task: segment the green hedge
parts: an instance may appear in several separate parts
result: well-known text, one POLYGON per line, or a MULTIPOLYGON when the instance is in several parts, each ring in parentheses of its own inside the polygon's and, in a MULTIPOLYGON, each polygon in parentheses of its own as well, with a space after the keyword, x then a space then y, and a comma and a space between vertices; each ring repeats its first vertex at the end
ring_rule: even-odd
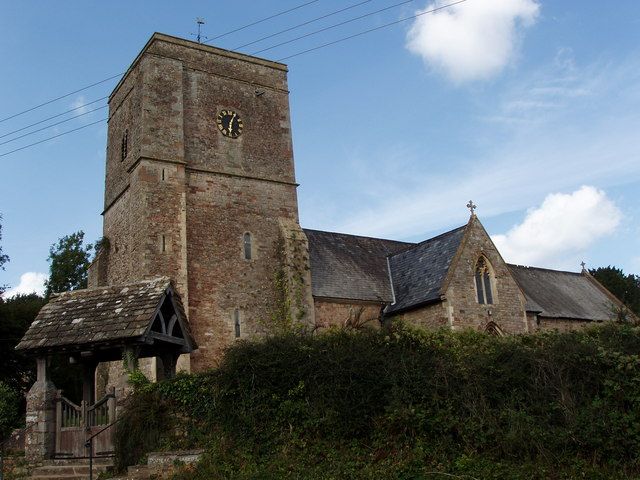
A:
MULTIPOLYGON (((497 469, 496 478, 500 478, 500 468, 523 469, 522 478, 535 478, 529 470, 542 471, 552 465, 568 465, 569 470, 608 472, 601 478, 623 478, 639 471, 640 437, 640 331, 630 326, 608 325, 575 333, 547 333, 499 338, 471 332, 424 332, 400 327, 392 331, 351 333, 337 332, 307 337, 285 336, 238 344, 229 350, 220 368, 204 374, 179 376, 175 380, 142 386, 132 397, 127 415, 117 429, 119 465, 137 462, 149 450, 209 445, 210 457, 205 477, 224 464, 231 470, 221 476, 244 478, 239 472, 253 471, 254 478, 261 476, 260 468, 299 467, 303 473, 328 467, 335 474, 305 478, 344 478, 343 466, 354 465, 355 478, 367 478, 367 467, 373 464, 372 476, 390 462, 389 473, 409 468, 407 479, 429 469, 463 472, 497 469), (321 453, 320 467, 314 466, 314 452, 321 453), (341 450, 338 463, 326 460, 341 450), (149 411, 157 412, 156 421, 145 415, 149 411), (403 459, 400 466, 391 461, 390 457, 403 459)), ((539 478, 561 478, 561 469, 553 468, 539 478)))

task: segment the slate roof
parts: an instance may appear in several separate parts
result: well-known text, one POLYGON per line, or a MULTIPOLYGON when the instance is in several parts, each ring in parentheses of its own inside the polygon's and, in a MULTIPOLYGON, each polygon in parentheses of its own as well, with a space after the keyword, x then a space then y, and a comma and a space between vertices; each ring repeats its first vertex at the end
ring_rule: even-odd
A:
POLYGON ((323 297, 388 302, 393 300, 390 284, 386 256, 408 248, 416 244, 404 242, 313 230, 303 229, 308 239, 312 282, 312 292, 315 297, 323 297))
POLYGON ((169 278, 162 277, 155 279, 117 286, 110 286, 66 292, 55 296, 44 306, 16 348, 22 350, 39 350, 54 349, 73 345, 79 347, 95 347, 105 343, 144 336, 152 322, 166 292, 171 292, 178 313, 185 321, 184 310, 179 297, 173 290, 169 278))
POLYGON ((514 265, 508 265, 518 284, 525 294, 527 301, 527 311, 536 311, 543 317, 572 319, 589 320, 610 320, 613 316, 611 309, 612 300, 597 286, 596 281, 583 274, 577 273, 514 265))
POLYGON ((395 294, 395 303, 389 306, 387 313, 397 313, 420 305, 439 300, 442 284, 446 276, 452 261, 460 245, 466 226, 462 226, 425 241, 394 255, 390 256, 389 261, 392 274, 393 287, 395 294))

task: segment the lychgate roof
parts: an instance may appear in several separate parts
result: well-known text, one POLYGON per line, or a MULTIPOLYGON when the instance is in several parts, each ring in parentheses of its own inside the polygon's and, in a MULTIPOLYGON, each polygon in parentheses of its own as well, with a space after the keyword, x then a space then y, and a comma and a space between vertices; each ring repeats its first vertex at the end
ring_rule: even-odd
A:
POLYGON ((323 297, 372 301, 391 302, 393 298, 387 264, 387 256, 391 254, 410 247, 415 244, 404 242, 314 230, 304 229, 309 245, 310 261, 312 281, 312 292, 315 297, 323 297))
POLYGON ((71 291, 56 295, 44 306, 16 348, 29 351, 75 351, 98 349, 110 346, 129 344, 150 345, 156 342, 163 342, 174 345, 185 353, 191 351, 194 347, 189 331, 185 313, 179 296, 175 291, 168 277, 162 277, 129 284, 71 291), (170 323, 171 331, 166 328, 170 323))
POLYGON ((590 320, 611 320, 615 315, 612 308, 614 300, 604 293, 602 289, 597 286, 596 281, 585 274, 514 265, 509 265, 511 272, 526 296, 528 311, 538 311, 540 316, 555 318, 590 320))
POLYGON ((450 266, 463 238, 466 226, 463 226, 429 239, 401 252, 389 257, 395 299, 395 303, 389 306, 387 313, 394 313, 416 307, 431 302, 440 300, 441 288, 450 266))

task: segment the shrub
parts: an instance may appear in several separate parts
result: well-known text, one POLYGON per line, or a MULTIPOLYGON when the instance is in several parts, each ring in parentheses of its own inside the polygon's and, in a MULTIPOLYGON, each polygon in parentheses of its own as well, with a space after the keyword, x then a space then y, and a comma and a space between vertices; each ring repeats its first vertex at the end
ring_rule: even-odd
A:
MULTIPOLYGON (((447 465, 449 470, 469 475, 469 468, 482 472, 500 472, 517 465, 532 465, 533 469, 569 463, 567 472, 581 471, 583 464, 608 473, 601 478, 615 478, 608 469, 639 472, 640 432, 640 330, 626 325, 608 325, 579 332, 553 333, 498 338, 474 332, 417 331, 401 326, 391 331, 335 332, 313 336, 284 335, 254 342, 240 342, 230 349, 218 370, 144 386, 132 398, 122 428, 128 438, 118 440, 117 450, 131 452, 129 462, 161 444, 210 446, 209 475, 227 476, 223 468, 263 471, 295 462, 303 471, 314 472, 313 457, 322 464, 333 457, 336 478, 347 474, 335 452, 345 450, 344 461, 360 472, 356 478, 368 478, 364 466, 374 460, 395 469, 389 455, 403 459, 403 468, 447 465), (154 408, 162 420, 144 420, 154 408)), ((545 478, 545 473, 528 474, 525 468, 521 478, 545 478)))

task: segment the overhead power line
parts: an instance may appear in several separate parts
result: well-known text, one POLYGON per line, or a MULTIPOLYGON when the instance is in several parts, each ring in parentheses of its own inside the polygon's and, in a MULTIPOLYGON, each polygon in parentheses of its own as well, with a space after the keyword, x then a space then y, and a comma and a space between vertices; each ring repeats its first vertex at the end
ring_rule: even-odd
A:
POLYGON ((104 83, 108 81, 123 75, 123 73, 119 73, 119 74, 111 76, 107 78, 91 84, 55 98, 42 103, 17 113, 4 118, 0 119, 0 123, 1 123, 19 116, 37 109, 73 95, 93 87, 104 83))
MULTIPOLYGON (((299 56, 333 45, 385 28, 432 13, 466 2, 468 0, 460 0, 438 7, 407 17, 372 28, 329 42, 281 58, 276 61, 282 61, 299 56)), ((275 48, 284 44, 287 44, 312 35, 349 23, 398 6, 415 1, 413 0, 408 0, 403 2, 348 20, 319 30, 288 41, 259 51, 254 53, 258 53, 275 48)), ((17 152, 62 136, 88 127, 106 121, 107 118, 73 129, 13 150, 0 154, 1 157, 17 152)), ((104 82, 116 77, 116 75, 78 90, 41 104, 40 106, 52 103, 59 99, 67 97, 73 94, 104 82)), ((94 103, 102 99, 97 100, 80 106, 36 123, 31 126, 41 123, 49 119, 54 118, 87 105, 94 103)), ((32 108, 1 120, 0 122, 38 108, 38 106, 32 108)), ((28 126, 5 135, 0 138, 24 129, 30 127, 28 126)), ((63 122, 59 122, 39 130, 40 131, 63 122)), ((308 4, 319 0, 312 1, 294 8, 299 8, 308 4)), ((352 7, 345 7, 342 11, 352 7)), ((280 14, 287 13, 282 11, 280 14)), ((91 111, 99 110, 98 108, 91 111)), ((260 21, 254 23, 260 23, 260 21)), ((232 31, 227 33, 233 33, 232 31)), ((273 18, 274 16, 268 17, 273 18)), ((279 14, 274 15, 278 16, 279 14)))
POLYGON ((253 41, 234 48, 234 50, 238 50, 254 44, 279 35, 299 28, 315 22, 332 16, 367 3, 371 2, 373 0, 365 0, 346 7, 329 13, 312 19, 288 28, 253 41))
POLYGON ((98 99, 78 106, 55 115, 46 118, 37 122, 27 125, 23 127, 4 134, 0 135, 0 139, 16 133, 23 131, 27 129, 45 122, 52 119, 57 118, 66 114, 86 107, 108 98, 108 96, 105 96, 98 99))
MULTIPOLYGON (((7 121, 35 110, 88 89, 104 83, 121 76, 127 72, 123 72, 85 86, 73 91, 21 111, 6 117, 0 119, 0 123, 7 121)), ((223 37, 269 20, 304 7, 311 4, 316 3, 321 0, 312 0, 291 8, 266 17, 237 28, 231 30, 218 35, 208 40, 204 43, 223 37)), ((79 107, 89 105, 86 104, 79 107)))
POLYGON ((84 112, 70 118, 62 120, 57 122, 21 135, 2 142, 0 142, 0 145, 4 145, 25 137, 26 137, 50 128, 76 119, 78 118, 108 107, 108 105, 103 105, 103 106, 84 112))
POLYGON ((306 50, 284 57, 278 59, 279 62, 305 54, 326 47, 352 39, 356 37, 398 24, 428 14, 468 1, 466 0, 460 0, 455 2, 445 5, 408 17, 376 27, 347 36, 306 50))
POLYGON ((215 40, 229 35, 259 24, 264 22, 291 12, 317 2, 320 0, 312 0, 288 9, 266 17, 245 25, 217 35, 207 40, 202 43, 208 43, 215 40))
POLYGON ((74 129, 67 131, 61 133, 44 139, 13 150, 0 154, 0 158, 16 152, 29 148, 34 146, 48 141, 86 128, 99 123, 105 122, 108 118, 103 118, 103 119, 96 121, 74 129))
POLYGON ((371 16, 415 1, 416 0, 406 0, 381 9, 346 20, 320 29, 271 46, 251 53, 255 55, 281 46, 286 45, 311 36, 360 20, 371 16))

